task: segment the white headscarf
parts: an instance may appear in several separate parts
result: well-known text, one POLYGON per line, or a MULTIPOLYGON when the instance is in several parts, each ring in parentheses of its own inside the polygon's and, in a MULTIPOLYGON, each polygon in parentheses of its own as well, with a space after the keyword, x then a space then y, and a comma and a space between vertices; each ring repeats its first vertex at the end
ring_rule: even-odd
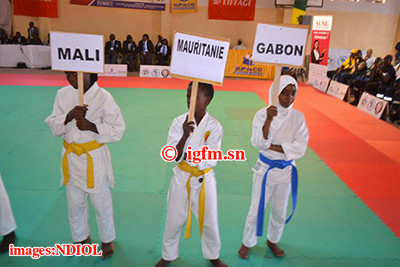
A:
MULTIPOLYGON (((288 117, 292 108, 293 104, 291 104, 287 109, 280 105, 279 100, 278 99, 277 107, 278 113, 277 115, 273 120, 270 128, 271 134, 276 134, 284 122, 288 117)), ((298 89, 298 85, 296 80, 291 76, 287 75, 282 75, 280 79, 279 90, 278 95, 281 95, 280 94, 284 88, 285 88, 289 85, 293 85, 295 87, 296 93, 297 94, 298 89)), ((270 88, 269 91, 269 101, 270 107, 272 104, 272 93, 273 83, 270 88)))

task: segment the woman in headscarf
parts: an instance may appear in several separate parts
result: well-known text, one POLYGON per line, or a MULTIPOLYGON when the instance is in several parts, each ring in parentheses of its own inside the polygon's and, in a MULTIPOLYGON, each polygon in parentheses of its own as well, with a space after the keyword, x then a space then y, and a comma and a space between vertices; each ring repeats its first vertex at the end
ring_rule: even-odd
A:
POLYGON ((303 157, 306 151, 309 137, 308 131, 303 114, 292 108, 298 89, 297 81, 293 77, 286 75, 280 77, 279 92, 279 100, 277 106, 271 105, 272 95, 272 84, 270 90, 270 105, 258 111, 254 117, 253 124, 251 141, 252 145, 259 150, 259 158, 257 163, 252 169, 254 173, 252 191, 252 199, 245 226, 242 245, 238 252, 241 258, 247 259, 249 255, 249 249, 253 247, 257 244, 257 236, 262 236, 264 211, 269 201, 270 203, 270 215, 267 238, 267 244, 276 257, 280 257, 284 256, 284 251, 280 249, 277 244, 280 240, 286 223, 290 220, 294 212, 297 195, 297 172, 294 160, 303 157), (289 196, 292 190, 293 205, 292 214, 286 220, 286 212, 289 196))

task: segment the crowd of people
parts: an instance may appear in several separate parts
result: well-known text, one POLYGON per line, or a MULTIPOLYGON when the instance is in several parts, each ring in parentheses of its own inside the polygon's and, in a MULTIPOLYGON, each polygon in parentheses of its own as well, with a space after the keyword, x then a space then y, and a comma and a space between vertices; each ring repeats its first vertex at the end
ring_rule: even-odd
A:
POLYGON ((168 40, 160 35, 157 36, 158 40, 155 47, 148 34, 143 34, 142 38, 137 45, 132 36, 128 34, 125 41, 124 40, 121 46, 121 42, 115 39, 115 34, 110 34, 109 39, 105 45, 105 64, 127 64, 128 68, 128 71, 138 70, 139 65, 170 65, 171 48, 168 44, 168 40))
MULTIPOLYGON (((328 77, 335 79, 339 82, 349 85, 350 94, 354 96, 354 100, 349 103, 357 106, 363 92, 366 92, 377 97, 385 100, 389 102, 389 114, 385 114, 384 118, 394 122, 400 120, 400 41, 395 48, 395 57, 389 54, 383 57, 372 57, 373 52, 372 49, 368 49, 365 56, 363 58, 361 50, 357 49, 351 50, 350 55, 337 70, 328 72, 328 77), (394 66, 392 64, 394 58, 394 66)), ((345 101, 351 101, 347 97, 345 101)))
POLYGON ((1 28, 0 29, 0 44, 9 44, 30 45, 50 45, 50 37, 49 33, 48 36, 47 40, 43 43, 41 39, 39 37, 39 29, 34 25, 34 21, 29 23, 29 27, 27 30, 28 35, 26 37, 21 34, 21 32, 16 32, 14 36, 9 36, 5 30, 1 28))

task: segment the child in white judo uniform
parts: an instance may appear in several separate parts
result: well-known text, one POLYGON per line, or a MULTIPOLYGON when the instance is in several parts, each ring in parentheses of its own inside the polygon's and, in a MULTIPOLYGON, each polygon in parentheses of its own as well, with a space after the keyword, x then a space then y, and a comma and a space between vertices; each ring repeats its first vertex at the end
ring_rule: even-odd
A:
POLYGON ((85 106, 76 106, 78 102, 77 72, 66 72, 67 80, 71 84, 58 90, 52 114, 46 119, 46 123, 51 127, 54 135, 63 137, 62 161, 62 184, 66 186, 69 214, 69 218, 73 241, 77 243, 90 243, 88 219, 88 198, 89 196, 95 209, 100 238, 102 242, 103 259, 113 255, 113 241, 116 237, 114 224, 112 202, 110 187, 114 187, 114 179, 109 149, 105 144, 120 141, 126 128, 124 119, 118 106, 111 95, 97 84, 97 74, 84 73, 84 100, 85 106))
MULTIPOLYGON (((208 146, 210 150, 220 150, 223 131, 221 124, 214 118, 208 114, 206 109, 213 97, 214 90, 212 85, 203 83, 199 83, 194 117, 196 122, 187 122, 188 118, 188 113, 183 114, 174 119, 169 131, 168 140, 168 145, 174 146, 177 151, 177 155, 176 160, 179 164, 174 168, 174 174, 170 184, 168 199, 167 215, 163 241, 162 258, 156 265, 157 267, 166 266, 172 261, 178 258, 179 254, 179 245, 182 229, 186 222, 185 238, 190 238, 191 216, 192 210, 198 220, 200 229, 203 257, 209 260, 213 266, 228 266, 219 259, 220 248, 221 246, 218 223, 217 204, 217 195, 215 174, 212 168, 216 165, 217 161, 203 161, 198 164, 186 160, 187 155, 186 153, 188 145, 192 147, 192 151, 199 150, 204 146, 208 146)), ((191 88, 192 83, 188 85, 187 94, 187 105, 190 106, 191 88)))
POLYGON ((0 236, 3 236, 3 240, 0 244, 0 253, 8 252, 9 248, 9 245, 14 243, 16 236, 14 231, 17 228, 12 210, 11 208, 9 199, 2 180, 1 173, 0 175, 0 236))
MULTIPOLYGON (((251 144, 260 151, 258 162, 253 168, 254 176, 253 175, 252 198, 251 203, 244 229, 242 245, 238 252, 240 257, 246 259, 249 257, 249 249, 253 247, 257 244, 257 236, 262 236, 264 213, 265 209, 269 201, 271 210, 269 221, 267 239, 267 244, 276 257, 280 257, 284 256, 284 251, 280 249, 277 244, 280 240, 284 229, 285 223, 289 221, 293 214, 297 198, 297 173, 294 160, 303 157, 306 151, 309 136, 303 113, 291 108, 298 89, 297 81, 293 77, 286 75, 282 75, 280 80, 279 89, 279 96, 278 107, 270 106, 257 111, 253 121, 251 144), (286 220, 286 213, 290 192, 292 192, 293 203, 292 214, 286 220)), ((272 96, 272 84, 270 90, 270 103, 272 96)))

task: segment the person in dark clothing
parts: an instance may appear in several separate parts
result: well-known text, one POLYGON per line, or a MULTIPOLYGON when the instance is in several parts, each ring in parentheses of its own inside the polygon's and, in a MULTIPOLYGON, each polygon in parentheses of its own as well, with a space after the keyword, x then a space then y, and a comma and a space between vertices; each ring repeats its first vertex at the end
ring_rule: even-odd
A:
POLYGON ((117 40, 115 40, 115 36, 116 35, 112 34, 110 36, 110 41, 106 42, 105 49, 105 64, 116 64, 118 63, 119 53, 122 51, 121 42, 117 40))
POLYGON ((169 63, 169 58, 171 54, 171 48, 168 44, 167 38, 162 40, 162 45, 160 46, 159 47, 157 51, 157 65, 168 65, 169 63))
POLYGON ((133 71, 136 64, 137 46, 133 39, 131 35, 128 35, 126 40, 123 43, 123 64, 128 64, 128 71, 133 71))
POLYGON ((142 39, 139 43, 138 46, 139 54, 140 64, 145 65, 152 65, 153 58, 154 52, 154 46, 151 40, 149 40, 149 38, 148 34, 143 34, 142 39))

